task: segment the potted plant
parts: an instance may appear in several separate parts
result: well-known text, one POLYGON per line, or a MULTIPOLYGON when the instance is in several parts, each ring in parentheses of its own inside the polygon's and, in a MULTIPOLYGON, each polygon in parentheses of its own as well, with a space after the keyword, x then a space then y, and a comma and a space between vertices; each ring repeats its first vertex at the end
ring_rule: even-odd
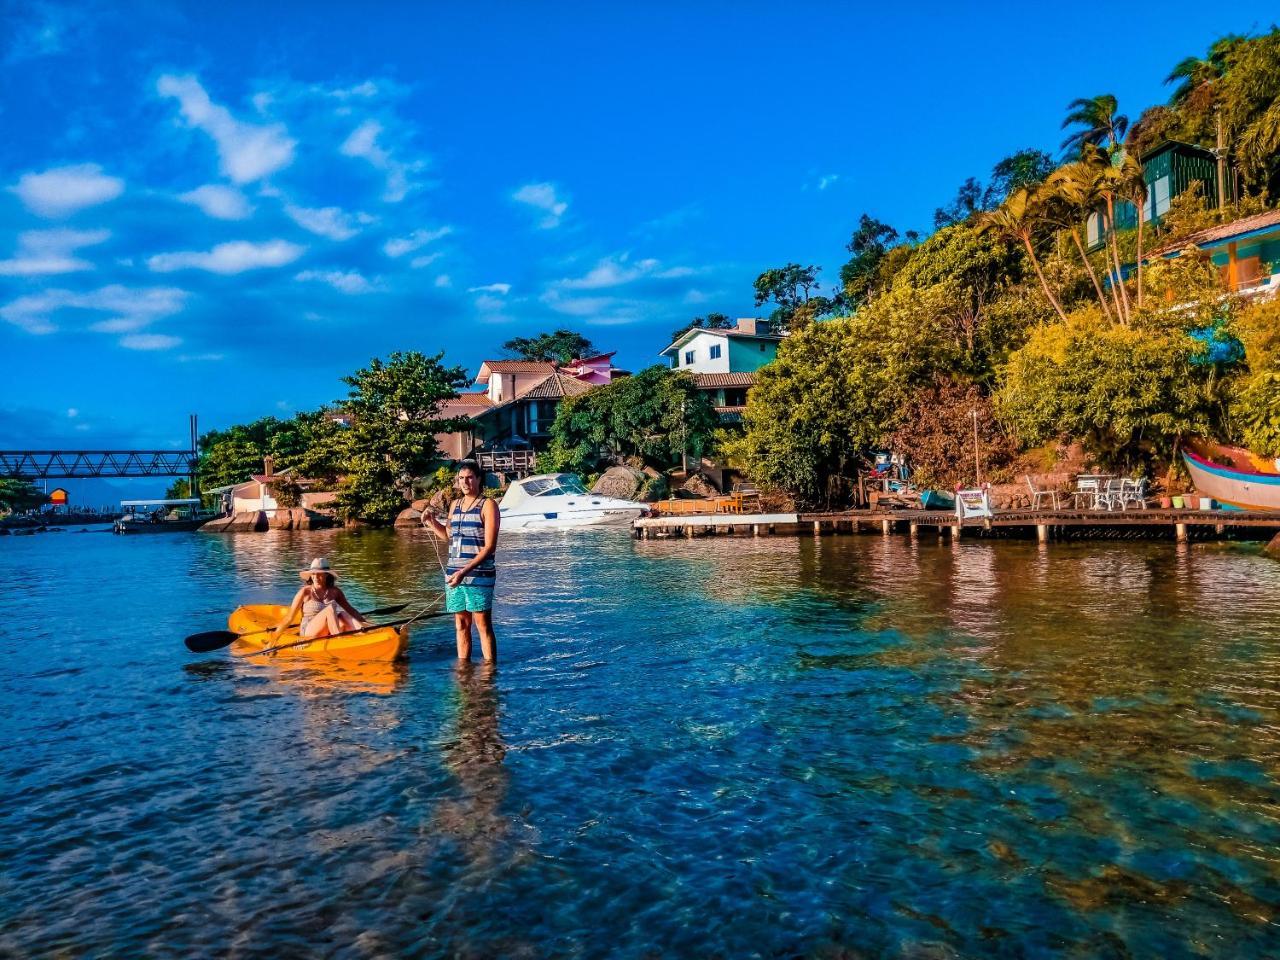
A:
POLYGON ((1174 496, 1172 499, 1172 508, 1176 510, 1182 510, 1184 506, 1184 498, 1181 496, 1174 496))
POLYGON ((1170 509, 1172 506, 1172 497, 1166 494, 1160 497, 1158 502, 1161 509, 1170 509))

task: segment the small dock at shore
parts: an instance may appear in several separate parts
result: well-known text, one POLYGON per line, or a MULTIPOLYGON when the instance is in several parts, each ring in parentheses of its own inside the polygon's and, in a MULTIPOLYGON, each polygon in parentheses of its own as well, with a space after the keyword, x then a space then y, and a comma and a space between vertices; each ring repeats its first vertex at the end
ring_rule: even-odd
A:
POLYGON ((930 536, 953 539, 967 537, 1050 540, 1084 540, 1088 539, 1200 541, 1219 540, 1268 540, 1280 533, 1280 512, 1231 510, 1141 509, 1106 511, 1081 509, 1008 511, 986 518, 960 520, 955 513, 923 510, 866 510, 757 514, 696 514, 637 519, 632 530, 638 540, 709 536, 756 536, 860 534, 903 535, 915 538, 930 536))

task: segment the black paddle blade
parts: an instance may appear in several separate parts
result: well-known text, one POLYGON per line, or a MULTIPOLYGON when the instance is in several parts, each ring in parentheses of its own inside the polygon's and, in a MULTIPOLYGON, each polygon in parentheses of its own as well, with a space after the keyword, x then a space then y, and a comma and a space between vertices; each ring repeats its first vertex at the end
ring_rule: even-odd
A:
POLYGON ((226 647, 233 643, 240 635, 230 631, 221 630, 198 633, 187 637, 184 642, 187 648, 194 653, 208 652, 226 647))

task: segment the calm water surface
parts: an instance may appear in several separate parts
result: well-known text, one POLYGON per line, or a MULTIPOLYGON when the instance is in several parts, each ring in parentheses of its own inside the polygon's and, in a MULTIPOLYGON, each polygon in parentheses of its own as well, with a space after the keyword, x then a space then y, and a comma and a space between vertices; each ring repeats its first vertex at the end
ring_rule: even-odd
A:
POLYGON ((624 534, 506 536, 501 553, 500 669, 455 671, 450 625, 437 619, 417 628, 406 665, 342 672, 189 656, 181 637, 220 625, 235 604, 287 600, 312 555, 331 556, 351 597, 367 605, 432 597, 439 579, 431 541, 416 535, 329 533, 136 537, 67 533, 0 540, 0 578, 8 598, 0 625, 0 776, 0 956, 670 957, 1243 957, 1280 955, 1280 564, 1242 549, 1104 544, 941 543, 872 537, 635 543, 624 534))

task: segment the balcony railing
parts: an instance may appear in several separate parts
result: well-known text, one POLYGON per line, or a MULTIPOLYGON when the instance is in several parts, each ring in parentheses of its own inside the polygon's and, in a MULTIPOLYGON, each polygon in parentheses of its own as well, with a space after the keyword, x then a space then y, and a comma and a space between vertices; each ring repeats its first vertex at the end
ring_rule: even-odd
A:
POLYGON ((478 452, 474 456, 481 471, 506 474, 528 474, 536 471, 537 454, 534 450, 498 450, 478 452))

